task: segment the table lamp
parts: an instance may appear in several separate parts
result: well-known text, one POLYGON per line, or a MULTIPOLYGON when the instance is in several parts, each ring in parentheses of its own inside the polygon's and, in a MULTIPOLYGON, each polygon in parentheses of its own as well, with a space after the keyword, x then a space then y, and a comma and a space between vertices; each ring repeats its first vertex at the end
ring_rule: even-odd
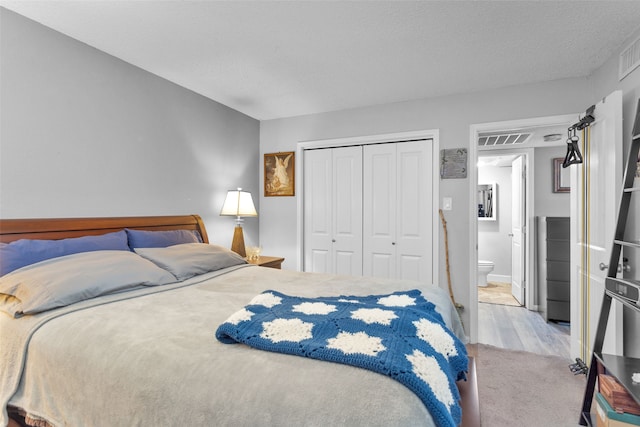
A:
POLYGON ((253 217, 258 216, 250 193, 239 188, 236 190, 232 190, 228 191, 227 195, 220 214, 222 216, 236 216, 236 227, 235 227, 231 250, 237 253, 243 257, 246 257, 246 255, 242 225, 243 220, 242 217, 253 217))

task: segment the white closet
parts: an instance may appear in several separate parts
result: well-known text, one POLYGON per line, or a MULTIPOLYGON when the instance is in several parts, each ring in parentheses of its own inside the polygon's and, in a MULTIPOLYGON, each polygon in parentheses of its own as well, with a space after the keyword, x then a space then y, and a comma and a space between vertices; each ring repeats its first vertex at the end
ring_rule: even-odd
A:
POLYGON ((305 194, 304 211, 304 271, 362 276, 362 146, 353 146, 327 149, 310 150, 305 153, 304 162, 304 190, 305 194))
POLYGON ((409 279, 431 283, 434 269, 432 253, 433 241, 433 157, 431 140, 413 141, 306 150, 304 157, 304 271, 409 279))
POLYGON ((430 281, 432 277, 432 219, 433 205, 432 182, 432 160, 430 148, 425 140, 396 143, 368 145, 364 147, 364 162, 363 255, 363 275, 368 276, 430 281))

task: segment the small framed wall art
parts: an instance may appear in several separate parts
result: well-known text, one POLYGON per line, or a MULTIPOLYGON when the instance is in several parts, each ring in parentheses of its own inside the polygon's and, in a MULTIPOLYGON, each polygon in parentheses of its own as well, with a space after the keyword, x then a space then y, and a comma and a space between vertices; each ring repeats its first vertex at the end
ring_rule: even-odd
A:
POLYGON ((455 149, 442 149, 440 153, 440 175, 442 179, 458 179, 467 177, 467 160, 468 154, 466 148, 459 148, 455 149))
POLYGON ((554 178, 553 183, 554 181, 553 193, 570 193, 570 169, 562 167, 563 158, 554 158, 553 160, 554 178))
POLYGON ((278 153, 272 153, 264 154, 264 193, 265 197, 278 196, 295 196, 295 152, 280 152, 278 153))

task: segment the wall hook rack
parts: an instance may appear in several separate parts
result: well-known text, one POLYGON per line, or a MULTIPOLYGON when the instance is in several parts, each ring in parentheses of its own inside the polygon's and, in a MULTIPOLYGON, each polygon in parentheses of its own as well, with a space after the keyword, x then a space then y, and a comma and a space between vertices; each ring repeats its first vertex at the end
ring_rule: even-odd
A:
POLYGON ((568 128, 567 153, 561 167, 565 168, 573 164, 579 164, 584 162, 578 146, 579 138, 576 133, 585 128, 595 121, 593 113, 595 109, 595 105, 593 105, 587 109, 583 118, 579 121, 568 128))

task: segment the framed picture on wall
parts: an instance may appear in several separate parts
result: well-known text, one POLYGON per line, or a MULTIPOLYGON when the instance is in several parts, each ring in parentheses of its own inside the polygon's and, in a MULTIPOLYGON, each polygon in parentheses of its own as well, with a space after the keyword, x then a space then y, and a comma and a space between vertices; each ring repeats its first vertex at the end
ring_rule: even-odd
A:
POLYGON ((295 196, 295 152, 280 152, 274 153, 264 154, 264 193, 265 197, 278 196, 295 196))
POLYGON ((553 192, 556 193, 570 193, 570 172, 569 168, 563 168, 562 164, 564 160, 563 158, 553 158, 554 183, 553 192))

